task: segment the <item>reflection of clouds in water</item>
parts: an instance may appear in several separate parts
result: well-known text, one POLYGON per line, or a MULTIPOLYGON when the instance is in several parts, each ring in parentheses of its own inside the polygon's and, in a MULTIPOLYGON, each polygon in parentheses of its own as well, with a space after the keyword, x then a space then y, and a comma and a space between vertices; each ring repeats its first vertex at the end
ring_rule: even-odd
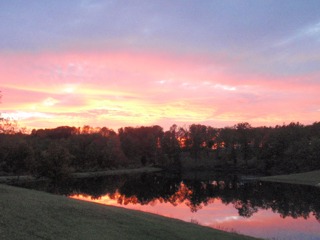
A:
POLYGON ((162 177, 150 175, 145 175, 141 180, 138 178, 129 179, 122 185, 117 186, 117 190, 113 193, 108 194, 94 201, 109 205, 113 205, 179 219, 184 221, 229 231, 233 231, 244 234, 258 237, 269 238, 292 239, 303 235, 305 239, 309 239, 320 234, 318 222, 310 209, 318 209, 317 201, 314 201, 314 197, 310 198, 308 196, 315 196, 319 193, 316 188, 305 186, 294 186, 283 184, 255 183, 257 182, 239 184, 239 182, 234 182, 234 178, 223 177, 213 178, 216 180, 201 181, 191 180, 186 176, 188 180, 172 179, 163 181, 162 177), (308 216, 306 220, 303 216, 308 216), (132 189, 138 189, 134 192, 132 189))
POLYGON ((92 197, 79 195, 80 196, 71 196, 74 198, 87 201, 91 201, 103 204, 117 206, 140 211, 148 212, 171 218, 176 218, 184 221, 219 229, 258 237, 285 239, 318 239, 320 233, 319 230, 319 224, 313 216, 307 220, 302 218, 296 219, 289 217, 280 219, 279 214, 272 212, 272 210, 261 210, 250 218, 245 218, 237 215, 237 211, 231 204, 227 205, 223 204, 220 199, 215 199, 214 203, 209 204, 196 212, 191 212, 189 207, 183 202, 174 207, 171 203, 162 202, 158 200, 154 201, 150 204, 142 205, 138 203, 119 204, 118 199, 111 199, 108 195, 94 200, 90 198, 92 197), (304 238, 298 238, 302 236, 304 238))
POLYGON ((240 219, 240 217, 238 216, 227 216, 227 217, 215 219, 215 220, 217 223, 221 223, 225 222, 232 221, 240 219))

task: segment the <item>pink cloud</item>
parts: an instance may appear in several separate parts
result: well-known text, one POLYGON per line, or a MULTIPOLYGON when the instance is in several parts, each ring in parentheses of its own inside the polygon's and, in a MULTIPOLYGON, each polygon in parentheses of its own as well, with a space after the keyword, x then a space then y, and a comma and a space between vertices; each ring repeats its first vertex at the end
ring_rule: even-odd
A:
MULTIPOLYGON (((120 51, 84 52, 60 52, 7 54, 0 57, 0 70, 1 78, 0 82, 4 96, 2 106, 5 111, 13 112, 17 111, 49 113, 58 118, 46 119, 40 124, 41 119, 32 118, 34 127, 38 124, 42 126, 53 127, 63 123, 62 117, 77 116, 77 120, 71 122, 79 124, 107 125, 116 128, 126 125, 159 124, 166 128, 175 123, 188 124, 197 122, 215 126, 224 126, 242 121, 246 121, 256 125, 273 125, 285 122, 297 121, 311 123, 318 120, 320 116, 320 101, 318 95, 320 87, 317 81, 318 73, 296 76, 272 76, 253 74, 245 71, 235 72, 237 62, 233 60, 229 62, 224 58, 220 61, 219 56, 191 55, 168 55, 155 52, 128 52, 120 51), (100 110, 107 111, 109 114, 99 114, 100 110), (97 112, 96 117, 91 114, 85 115, 89 112, 97 112)), ((24 119, 25 125, 32 124, 24 119)))

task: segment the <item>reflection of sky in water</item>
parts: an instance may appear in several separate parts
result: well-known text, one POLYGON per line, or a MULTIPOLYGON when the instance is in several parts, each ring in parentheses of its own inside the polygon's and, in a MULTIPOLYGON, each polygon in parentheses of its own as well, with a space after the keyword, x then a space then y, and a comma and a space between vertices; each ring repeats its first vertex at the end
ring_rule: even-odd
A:
POLYGON ((259 237, 274 239, 320 239, 320 224, 311 213, 308 219, 299 218, 294 220, 292 217, 281 218, 278 213, 274 213, 270 210, 260 210, 254 214, 251 218, 246 218, 239 216, 238 211, 232 204, 226 205, 222 203, 220 199, 215 199, 208 203, 208 205, 203 207, 196 212, 191 212, 187 201, 174 207, 171 203, 165 203, 157 200, 147 205, 142 205, 135 203, 130 203, 123 205, 117 204, 118 198, 117 194, 113 200, 108 195, 94 200, 90 197, 86 197, 81 195, 76 195, 71 197, 74 198, 109 205, 113 205, 157 214, 168 217, 180 219, 189 222, 194 222, 203 225, 228 231, 233 231, 244 234, 259 237))

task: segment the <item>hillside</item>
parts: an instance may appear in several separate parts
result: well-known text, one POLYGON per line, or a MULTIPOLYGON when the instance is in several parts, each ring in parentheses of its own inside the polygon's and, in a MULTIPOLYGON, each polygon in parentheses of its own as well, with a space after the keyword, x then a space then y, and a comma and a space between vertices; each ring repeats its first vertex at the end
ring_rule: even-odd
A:
POLYGON ((123 239, 137 240, 144 239, 152 240, 159 239, 174 240, 178 239, 191 240, 199 239, 203 240, 210 239, 218 239, 222 240, 233 239, 253 239, 253 238, 227 233, 178 220, 170 219, 151 214, 114 207, 79 201, 61 196, 53 195, 46 193, 3 185, 0 185, 0 210, 1 214, 0 223, 0 239, 4 240, 37 239, 49 239, 88 240, 103 239, 114 240, 123 239))

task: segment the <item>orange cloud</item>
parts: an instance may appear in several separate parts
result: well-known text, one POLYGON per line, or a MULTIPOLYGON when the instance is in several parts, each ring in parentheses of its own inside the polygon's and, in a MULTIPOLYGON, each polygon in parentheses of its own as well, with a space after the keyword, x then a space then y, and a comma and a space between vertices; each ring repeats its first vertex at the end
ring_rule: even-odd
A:
POLYGON ((175 123, 180 124, 201 123, 214 126, 224 126, 244 121, 249 122, 253 125, 273 125, 285 122, 297 121, 311 123, 318 120, 320 115, 320 101, 317 95, 320 89, 316 81, 317 74, 301 76, 271 77, 252 74, 244 72, 238 73, 233 72, 235 62, 219 61, 219 57, 188 55, 166 55, 157 53, 113 51, 103 52, 61 52, 5 54, 0 57, 1 88, 3 95, 1 110, 16 117, 18 112, 25 112, 24 117, 19 119, 20 124, 31 128, 44 127, 54 127, 60 125, 80 125, 89 124, 95 126, 107 126, 115 129, 125 126, 158 124, 166 128, 175 123), (51 118, 42 118, 42 113, 51 118))

